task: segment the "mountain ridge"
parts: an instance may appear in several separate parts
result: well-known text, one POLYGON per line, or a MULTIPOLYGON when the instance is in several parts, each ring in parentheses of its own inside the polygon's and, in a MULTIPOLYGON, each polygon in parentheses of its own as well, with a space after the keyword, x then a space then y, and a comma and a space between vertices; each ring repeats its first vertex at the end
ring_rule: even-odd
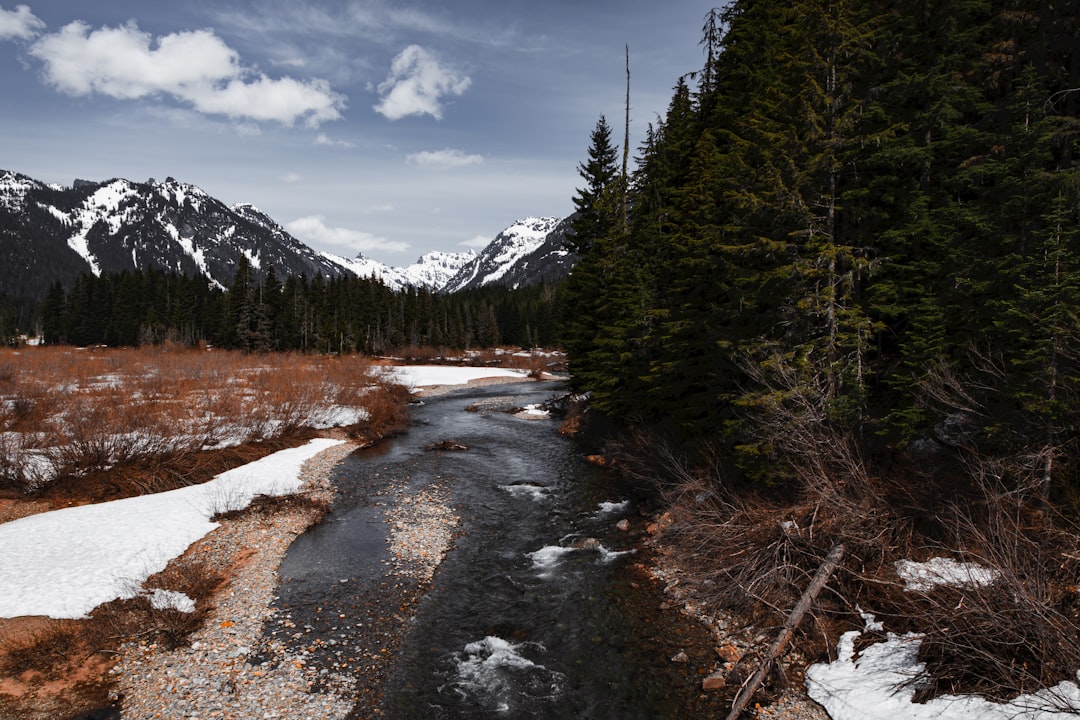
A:
POLYGON ((314 250, 290 234, 282 225, 250 203, 225 204, 194 185, 169 177, 161 183, 152 178, 144 182, 115 178, 100 182, 77 179, 70 186, 48 185, 18 172, 0 169, 0 291, 14 296, 41 298, 53 283, 70 284, 80 272, 100 273, 152 269, 206 277, 215 287, 228 287, 239 264, 245 259, 259 278, 272 269, 280 277, 291 275, 376 278, 395 291, 411 287, 437 292, 454 292, 494 284, 517 287, 565 276, 565 250, 550 247, 542 253, 555 264, 551 267, 515 267, 542 249, 562 222, 559 218, 527 217, 508 226, 479 252, 427 252, 407 267, 391 267, 360 255, 350 259, 314 250))

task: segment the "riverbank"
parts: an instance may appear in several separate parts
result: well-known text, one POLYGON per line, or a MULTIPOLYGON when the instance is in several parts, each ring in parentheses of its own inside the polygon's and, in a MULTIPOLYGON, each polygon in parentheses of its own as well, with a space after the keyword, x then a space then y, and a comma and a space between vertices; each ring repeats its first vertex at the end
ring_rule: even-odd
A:
MULTIPOLYGON (((389 499, 385 509, 390 554, 385 592, 378 595, 378 605, 354 617, 342 614, 316 630, 276 604, 281 560, 293 540, 321 518, 321 509, 333 499, 332 469, 357 447, 349 443, 326 450, 302 466, 301 503, 278 502, 222 518, 220 527, 190 547, 181 559, 226 578, 214 594, 203 625, 181 647, 170 649, 150 641, 128 642, 110 662, 99 666, 100 675, 81 678, 88 684, 111 688, 99 714, 84 717, 138 720, 154 718, 366 718, 378 716, 381 689, 418 600, 452 542, 459 521, 450 508, 447 495, 436 486, 421 495, 408 494, 403 487, 384 489, 389 499)), ((727 636, 712 632, 693 611, 662 552, 662 539, 649 535, 645 518, 635 518, 628 537, 641 548, 641 562, 625 574, 624 583, 633 586, 634 603, 655 622, 656 663, 676 672, 690 687, 699 686, 721 647, 732 644, 727 636)), ((64 695, 35 694, 31 688, 18 709, 0 703, 0 718, 26 720, 69 718, 71 705, 63 706, 64 695)), ((789 708, 780 702, 759 712, 757 716, 798 720, 817 720, 825 716, 796 702, 789 708)), ((724 717, 726 712, 721 693, 700 693, 692 717, 724 717)), ((463 385, 424 387, 421 396, 444 394, 463 385)), ((470 386, 520 381, 520 377, 472 380, 470 386)))
MULTIPOLYGON (((170 651, 141 641, 123 645, 119 661, 109 673, 115 684, 111 700, 122 708, 122 717, 128 720, 200 717, 223 718, 344 718, 352 707, 348 678, 334 678, 331 683, 307 670, 304 655, 286 655, 276 646, 256 647, 278 586, 277 569, 292 540, 322 516, 305 504, 264 513, 256 509, 223 521, 220 527, 189 548, 188 553, 219 568, 227 577, 202 628, 192 634, 188 645, 170 651), (323 686, 322 692, 311 692, 318 681, 323 686), (264 652, 255 660, 255 650, 264 652)), ((329 478, 331 469, 358 446, 348 443, 325 450, 302 467, 303 494, 318 503, 329 503, 335 494, 329 478)))
MULTIPOLYGON (((314 717, 343 717, 356 699, 344 682, 337 697, 324 698, 328 678, 306 671, 303 654, 292 658, 258 644, 264 624, 275 621, 270 608, 278 583, 276 571, 291 541, 322 517, 333 495, 329 471, 358 445, 350 442, 324 452, 305 464, 301 472, 303 487, 295 497, 258 504, 252 509, 218 519, 219 527, 193 544, 161 574, 186 573, 196 567, 211 594, 198 602, 200 627, 181 648, 171 650, 149 639, 159 627, 136 627, 134 635, 143 639, 117 648, 116 638, 130 634, 124 603, 105 609, 110 619, 104 623, 33 616, 0 619, 0 661, 7 669, 0 681, 0 720, 52 720, 75 717, 117 717, 121 700, 125 718, 173 717, 177 707, 200 711, 205 706, 214 717, 262 717, 257 708, 293 708, 301 714, 307 706, 314 717), (246 658, 262 653, 256 663, 246 658), (11 661, 16 653, 26 660, 11 661)), ((410 546, 397 571, 430 576, 437 553, 430 551, 417 568, 408 569, 409 552, 421 557, 425 551, 420 541, 401 534, 402 542, 410 546)), ((12 501, 0 508, 0 523, 55 509, 44 501, 12 501)), ((147 620, 153 625, 192 626, 183 612, 153 610, 147 620)), ((524 376, 516 373, 482 382, 520 382, 524 376)), ((436 387, 435 392, 446 392, 467 382, 436 387)), ((436 544, 443 548, 449 545, 449 530, 436 544)), ((346 437, 341 431, 329 430, 319 434, 346 437)))
MULTIPOLYGON (((376 713, 382 680, 404 628, 405 614, 419 598, 451 544, 458 520, 437 488, 418 497, 408 496, 401 487, 388 489, 396 501, 386 509, 391 563, 386 573, 397 580, 383 598, 383 607, 372 609, 369 622, 347 651, 338 651, 340 660, 331 671, 310 659, 336 646, 335 638, 313 637, 310 628, 298 627, 289 614, 273 608, 279 581, 277 571, 291 542, 321 518, 309 509, 287 507, 269 514, 251 513, 227 521, 188 551, 194 555, 211 559, 227 574, 227 581, 203 627, 191 636, 189 645, 169 651, 146 643, 129 643, 109 675, 115 684, 109 701, 122 707, 125 720, 180 717, 243 718, 315 718, 331 720, 346 719, 357 705, 376 713), (294 640, 306 636, 299 651, 294 640)), ((330 475, 334 467, 358 447, 347 443, 325 451, 302 467, 303 494, 318 503, 330 504, 335 494, 330 475)), ((483 386, 522 381, 518 376, 475 378, 463 384, 425 385, 413 389, 418 397, 431 397, 469 386, 483 386)))
MULTIPOLYGON (((187 647, 169 651, 139 643, 131 646, 113 674, 118 683, 114 698, 123 704, 124 718, 197 717, 367 718, 380 716, 381 693, 414 609, 451 543, 458 521, 438 487, 420 496, 407 495, 400 486, 379 489, 391 498, 385 508, 391 556, 377 607, 365 607, 362 612, 308 625, 286 608, 274 608, 278 565, 289 543, 308 525, 287 513, 269 518, 242 518, 214 539, 223 555, 245 547, 253 554, 230 570, 230 580, 220 605, 187 647)), ((678 566, 665 551, 662 535, 648 533, 648 518, 635 518, 627 535, 643 560, 627 571, 625 583, 633 586, 634 602, 653 618, 658 671, 675 672, 688 687, 699 686, 714 671, 723 670, 732 650, 744 655, 753 651, 754 635, 710 616, 695 604, 688 587, 679 581, 678 566)), ((785 720, 821 720, 827 717, 802 691, 800 683, 770 706, 755 708, 755 717, 785 720)), ((723 718, 730 704, 731 688, 699 692, 688 717, 723 718)), ((463 387, 459 385, 426 387, 416 395, 432 397, 463 387)), ((329 462, 311 482, 325 483, 334 464, 329 462)), ((472 381, 469 385, 487 385, 515 381, 501 378, 472 381)))

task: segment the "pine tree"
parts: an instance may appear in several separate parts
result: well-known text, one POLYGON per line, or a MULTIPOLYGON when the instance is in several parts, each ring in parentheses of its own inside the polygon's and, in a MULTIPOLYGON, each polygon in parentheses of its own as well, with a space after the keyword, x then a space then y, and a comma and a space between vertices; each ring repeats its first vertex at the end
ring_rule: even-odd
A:
POLYGON ((585 181, 585 187, 577 190, 573 202, 576 214, 572 222, 572 231, 567 239, 567 247, 580 255, 587 255, 594 242, 610 235, 618 223, 618 187, 619 175, 617 161, 617 151, 612 141, 612 131, 602 114, 591 134, 587 161, 578 167, 579 174, 585 181))
POLYGON ((619 212, 617 153, 605 118, 601 116, 590 136, 589 159, 577 168, 585 184, 574 197, 576 212, 567 246, 578 254, 578 261, 566 283, 561 328, 561 337, 577 382, 586 385, 601 376, 590 353, 600 332, 599 313, 606 287, 607 243, 620 227, 619 212))

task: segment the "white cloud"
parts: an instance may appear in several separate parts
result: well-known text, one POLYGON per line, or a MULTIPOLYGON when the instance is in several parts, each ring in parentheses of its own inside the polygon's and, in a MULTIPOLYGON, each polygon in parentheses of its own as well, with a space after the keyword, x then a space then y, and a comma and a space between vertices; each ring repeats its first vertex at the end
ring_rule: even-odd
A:
POLYGON ((290 126, 300 119, 313 126, 325 121, 339 119, 346 103, 344 96, 333 92, 325 80, 303 81, 288 77, 274 79, 244 68, 237 52, 229 47, 210 30, 182 31, 154 39, 131 22, 121 27, 93 30, 85 23, 77 21, 64 26, 59 32, 42 36, 30 47, 30 54, 44 62, 46 80, 62 92, 73 95, 98 93, 119 99, 135 99, 165 95, 190 104, 199 112, 255 121, 276 121, 290 126))
POLYGON ((393 241, 361 231, 344 228, 326 226, 324 217, 316 215, 300 218, 285 225, 288 232, 307 244, 313 246, 331 246, 349 251, 366 253, 374 251, 401 252, 408 250, 409 245, 403 242, 393 241))
POLYGON ((0 6, 0 40, 15 39, 30 40, 45 28, 45 23, 31 13, 31 9, 25 5, 17 5, 14 11, 9 11, 0 6))
POLYGON ((302 57, 291 57, 274 61, 275 66, 276 65, 297 68, 305 68, 308 62, 302 57))
POLYGON ((324 146, 350 148, 354 147, 353 143, 348 141, 331 139, 326 133, 319 133, 315 140, 315 145, 324 146))
POLYGON ((278 177, 279 181, 284 183, 291 184, 299 182, 303 178, 298 173, 294 172, 288 172, 278 177))
POLYGON ((383 99, 373 108, 392 121, 411 115, 430 115, 437 119, 442 118, 442 99, 447 95, 459 96, 467 90, 471 83, 470 78, 442 65, 430 52, 417 45, 409 45, 393 61, 388 76, 377 88, 383 99))
POLYGON ((479 235, 471 239, 462 242, 458 245, 470 248, 484 248, 491 242, 492 238, 479 235))
POLYGON ((233 131, 238 135, 245 137, 256 137, 261 135, 262 131, 258 124, 251 122, 237 122, 232 125, 233 131))
POLYGON ((447 148, 442 150, 417 152, 406 156, 409 163, 424 167, 433 167, 443 169, 462 167, 482 163, 484 159, 481 155, 465 153, 461 150, 447 148))

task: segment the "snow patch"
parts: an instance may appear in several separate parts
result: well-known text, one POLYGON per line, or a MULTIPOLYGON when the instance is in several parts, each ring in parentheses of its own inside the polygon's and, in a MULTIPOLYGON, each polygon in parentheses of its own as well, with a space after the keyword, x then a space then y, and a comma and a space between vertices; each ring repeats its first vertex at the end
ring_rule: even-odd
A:
POLYGON ((188 596, 181 592, 159 589, 153 589, 148 594, 148 598, 153 608, 159 610, 173 609, 185 613, 192 613, 196 610, 195 602, 188 596))
POLYGON ((900 560, 895 563, 895 568, 898 575, 905 583, 905 591, 927 592, 937 585, 957 586, 977 586, 990 585, 998 579, 999 573, 976 563, 960 562, 944 557, 936 557, 926 562, 919 562, 908 560, 900 560))
POLYGON ((261 256, 256 252, 254 252, 247 248, 239 248, 240 252, 246 257, 253 269, 257 270, 261 270, 261 256))
POLYGON ((0 524, 0 618, 42 614, 56 618, 81 618, 103 602, 135 596, 141 583, 218 525, 209 519, 218 512, 245 508, 257 494, 282 495, 296 492, 301 487, 300 469, 305 461, 342 440, 316 439, 301 447, 284 450, 243 466, 221 473, 209 482, 162 493, 47 512, 0 524))
POLYGON ((397 366, 385 368, 382 373, 391 381, 413 388, 434 385, 453 385, 466 384, 471 381, 483 378, 506 377, 524 380, 527 379, 527 371, 515 369, 441 366, 397 366))
POLYGON ((976 696, 942 696, 921 704, 912 701, 925 667, 917 658, 921 636, 911 633, 901 636, 889 633, 886 641, 871 645, 855 657, 854 644, 862 632, 850 631, 842 635, 837 645, 837 661, 812 665, 806 670, 805 683, 809 696, 824 707, 832 720, 1016 720, 1064 720, 1075 717, 1080 708, 1080 690, 1074 682, 1064 682, 1038 693, 1020 696, 1007 703, 998 703, 976 696))

